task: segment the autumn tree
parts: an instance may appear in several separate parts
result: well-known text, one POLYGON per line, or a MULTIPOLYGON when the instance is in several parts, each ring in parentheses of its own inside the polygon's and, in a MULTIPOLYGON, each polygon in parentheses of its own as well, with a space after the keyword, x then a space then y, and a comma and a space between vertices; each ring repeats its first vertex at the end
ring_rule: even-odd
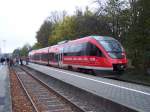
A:
POLYGON ((49 34, 50 36, 52 32, 52 25, 53 25, 51 21, 48 21, 46 19, 40 28, 36 35, 37 42, 39 43, 41 47, 47 47, 48 45, 49 34))
POLYGON ((70 17, 68 16, 66 17, 65 17, 63 21, 61 21, 57 24, 55 24, 54 29, 52 34, 52 38, 49 38, 49 43, 52 44, 56 43, 57 41, 66 40, 72 39, 75 35, 76 31, 75 33, 75 26, 76 28, 75 21, 74 17, 70 17))

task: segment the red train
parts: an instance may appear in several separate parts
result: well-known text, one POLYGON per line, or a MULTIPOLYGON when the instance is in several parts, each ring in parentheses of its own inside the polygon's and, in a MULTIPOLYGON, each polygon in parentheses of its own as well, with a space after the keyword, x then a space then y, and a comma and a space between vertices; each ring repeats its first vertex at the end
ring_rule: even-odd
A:
POLYGON ((41 63, 39 64, 44 64, 57 67, 70 69, 91 71, 93 72, 98 70, 107 71, 124 71, 126 68, 127 64, 127 60, 125 52, 123 48, 119 42, 115 39, 111 37, 103 36, 89 36, 87 37, 86 37, 74 40, 61 42, 56 45, 40 49, 31 51, 29 54, 29 58, 30 62, 41 63))

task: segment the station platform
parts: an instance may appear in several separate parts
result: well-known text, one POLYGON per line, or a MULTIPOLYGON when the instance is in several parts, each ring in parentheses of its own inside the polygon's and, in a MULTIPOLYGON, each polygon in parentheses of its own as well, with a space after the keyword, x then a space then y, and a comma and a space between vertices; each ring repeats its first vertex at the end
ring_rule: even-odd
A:
POLYGON ((10 91, 10 87, 9 78, 9 74, 7 73, 9 73, 7 65, 0 65, 0 112, 12 112, 11 109, 11 102, 10 98, 11 100, 10 91))
POLYGON ((77 87, 94 94, 98 96, 102 97, 111 101, 119 104, 137 111, 140 112, 150 112, 150 87, 136 84, 119 81, 116 80, 103 78, 90 75, 76 72, 61 69, 45 66, 31 63, 27 66, 36 70, 46 74, 63 81, 77 87))

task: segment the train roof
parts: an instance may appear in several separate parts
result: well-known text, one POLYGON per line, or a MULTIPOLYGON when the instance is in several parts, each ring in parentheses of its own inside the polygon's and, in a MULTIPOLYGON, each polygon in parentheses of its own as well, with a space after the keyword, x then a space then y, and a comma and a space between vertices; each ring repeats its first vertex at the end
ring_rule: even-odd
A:
POLYGON ((48 48, 50 47, 47 47, 43 48, 35 50, 30 51, 29 54, 40 53, 47 53, 48 52, 48 48))
POLYGON ((94 36, 90 35, 92 36, 86 36, 88 37, 81 38, 74 40, 67 41, 66 43, 72 43, 77 42, 90 41, 92 39, 99 40, 97 41, 110 40, 117 40, 113 38, 108 36, 94 36))

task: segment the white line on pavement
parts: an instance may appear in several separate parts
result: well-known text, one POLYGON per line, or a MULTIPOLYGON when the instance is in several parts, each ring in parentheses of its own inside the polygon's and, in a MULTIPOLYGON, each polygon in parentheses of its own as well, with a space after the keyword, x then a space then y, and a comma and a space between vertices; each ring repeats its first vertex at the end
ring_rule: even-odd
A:
POLYGON ((147 95, 149 95, 150 97, 150 93, 145 92, 138 90, 130 88, 124 87, 125 86, 121 86, 114 84, 110 83, 97 80, 89 78, 82 76, 77 75, 70 73, 59 70, 54 69, 50 68, 49 69, 59 72, 63 73, 74 76, 86 79, 97 82, 105 84, 111 86, 117 87, 123 89, 124 89, 135 92, 147 95))

